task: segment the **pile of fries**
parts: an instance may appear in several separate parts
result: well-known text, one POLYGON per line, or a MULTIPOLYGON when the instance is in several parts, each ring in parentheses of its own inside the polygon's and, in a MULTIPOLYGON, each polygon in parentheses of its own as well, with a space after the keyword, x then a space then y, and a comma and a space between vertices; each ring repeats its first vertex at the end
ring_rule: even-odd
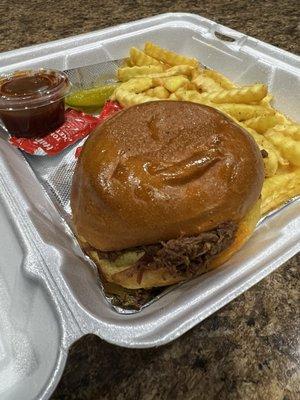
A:
POLYGON ((265 178, 262 193, 262 213, 264 214, 276 208, 290 199, 300 194, 300 125, 286 117, 271 106, 272 95, 268 93, 267 85, 258 83, 248 86, 239 86, 218 72, 204 67, 195 59, 186 57, 162 48, 148 41, 142 51, 134 47, 130 48, 130 55, 118 71, 118 79, 121 83, 115 90, 111 99, 116 100, 124 107, 155 100, 184 100, 206 105, 216 108, 239 124, 251 134, 264 154, 265 178))

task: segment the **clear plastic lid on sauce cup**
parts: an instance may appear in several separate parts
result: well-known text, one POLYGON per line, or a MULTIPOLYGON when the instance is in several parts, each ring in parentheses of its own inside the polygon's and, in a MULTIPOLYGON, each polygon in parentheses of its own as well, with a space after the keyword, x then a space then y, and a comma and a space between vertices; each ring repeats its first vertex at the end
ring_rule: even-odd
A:
POLYGON ((53 131, 63 124, 65 119, 65 114, 64 99, 70 88, 70 84, 67 75, 60 71, 43 69, 35 70, 18 71, 12 74, 0 76, 0 119, 3 125, 10 135, 17 137, 30 138, 35 138, 44 136, 53 131))

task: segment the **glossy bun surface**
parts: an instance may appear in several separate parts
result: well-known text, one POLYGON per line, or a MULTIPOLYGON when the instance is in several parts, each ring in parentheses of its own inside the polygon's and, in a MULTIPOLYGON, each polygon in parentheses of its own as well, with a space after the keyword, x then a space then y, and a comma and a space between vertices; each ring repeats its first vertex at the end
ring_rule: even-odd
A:
POLYGON ((209 230, 226 221, 239 222, 257 201, 260 195, 264 176, 263 161, 258 147, 250 135, 231 120, 213 108, 189 102, 171 101, 160 101, 137 105, 121 111, 107 120, 94 131, 86 142, 80 155, 74 175, 71 200, 73 219, 77 234, 83 237, 92 246, 103 251, 119 250, 136 246, 145 245, 182 236, 191 236, 209 230))

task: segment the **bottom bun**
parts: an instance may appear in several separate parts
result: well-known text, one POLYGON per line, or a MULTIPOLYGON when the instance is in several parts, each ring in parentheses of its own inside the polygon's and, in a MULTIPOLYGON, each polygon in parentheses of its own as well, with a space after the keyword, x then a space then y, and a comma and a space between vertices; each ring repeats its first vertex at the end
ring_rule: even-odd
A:
MULTIPOLYGON (((100 259, 96 250, 87 245, 87 242, 81 237, 80 239, 82 246, 87 254, 91 257, 96 264, 98 268, 100 275, 109 282, 114 283, 129 289, 149 289, 154 287, 167 286, 187 280, 190 276, 178 271, 177 274, 172 273, 165 268, 154 267, 148 266, 141 275, 139 266, 137 262, 140 257, 137 253, 130 251, 124 254, 117 264, 108 260, 100 259)), ((200 275, 223 264, 231 258, 234 253, 236 253, 249 238, 253 232, 261 216, 261 201, 259 200, 251 210, 246 215, 241 221, 238 226, 233 243, 214 258, 206 265, 199 266, 196 276, 200 275)))

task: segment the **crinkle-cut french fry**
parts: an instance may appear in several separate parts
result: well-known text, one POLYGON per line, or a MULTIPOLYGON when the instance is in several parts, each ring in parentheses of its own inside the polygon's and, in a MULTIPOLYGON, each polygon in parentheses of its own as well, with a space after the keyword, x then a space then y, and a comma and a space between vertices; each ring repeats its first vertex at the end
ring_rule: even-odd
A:
POLYGON ((266 135, 278 132, 282 133, 284 136, 288 136, 297 141, 300 141, 300 125, 295 124, 292 124, 288 125, 276 125, 266 132, 266 135))
POLYGON ((282 113, 281 113, 277 110, 275 110, 277 115, 280 116, 281 116, 282 121, 285 121, 280 124, 284 125, 295 125, 295 122, 290 119, 287 117, 282 113))
POLYGON ((118 86, 118 87, 114 92, 111 97, 112 100, 118 100, 121 104, 123 104, 119 101, 120 95, 122 99, 124 97, 124 93, 131 93, 135 94, 143 92, 153 87, 153 81, 152 79, 147 77, 142 77, 144 78, 135 78, 128 80, 130 81, 125 82, 118 86))
POLYGON ((164 81, 163 78, 157 77, 153 77, 155 78, 151 78, 153 82, 153 85, 157 87, 159 86, 163 86, 164 81))
POLYGON ((197 88, 204 92, 220 91, 223 90, 223 87, 218 83, 211 78, 206 76, 205 75, 204 73, 200 73, 192 82, 197 86, 197 88))
POLYGON ((157 60, 154 58, 149 56, 144 52, 134 47, 131 47, 130 52, 130 60, 132 65, 142 66, 147 65, 161 65, 161 63, 157 60))
POLYGON ((144 50, 147 55, 156 59, 163 62, 173 66, 180 65, 189 65, 193 67, 198 67, 199 64, 197 60, 193 58, 189 58, 185 56, 176 53, 162 48, 156 45, 151 42, 147 42, 146 41, 144 50))
POLYGON ((199 68, 194 68, 191 73, 191 79, 193 80, 197 78, 202 72, 203 74, 203 69, 199 68))
POLYGON ((257 132, 261 134, 262 134, 274 126, 279 124, 283 124, 285 122, 285 118, 281 115, 277 113, 273 115, 264 115, 244 121, 245 125, 253 129, 257 132))
POLYGON ((263 185, 262 192, 262 213, 265 214, 270 211, 276 208, 290 199, 296 196, 300 196, 300 169, 298 169, 293 172, 289 172, 281 175, 276 175, 265 180, 263 185))
POLYGON ((194 102, 199 104, 203 104, 214 108, 220 111, 239 124, 239 122, 234 116, 230 115, 224 107, 223 108, 224 104, 216 104, 204 99, 202 95, 197 91, 195 90, 187 90, 183 88, 179 88, 175 93, 176 96, 178 100, 181 100, 194 102))
POLYGON ((277 110, 271 106, 268 106, 271 108, 276 111, 277 116, 280 116, 282 121, 284 121, 279 124, 281 125, 293 125, 297 124, 296 125, 298 124, 296 123, 285 115, 277 110))
POLYGON ((175 92, 181 87, 190 83, 189 79, 186 76, 182 75, 175 75, 177 76, 172 76, 164 78, 159 78, 153 79, 155 83, 156 79, 161 82, 162 85, 170 92, 175 92))
POLYGON ((193 67, 186 65, 180 65, 169 68, 166 71, 159 73, 147 75, 150 77, 153 78, 163 78, 172 76, 183 75, 190 76, 193 70, 193 67))
POLYGON ((114 98, 124 107, 149 101, 160 100, 159 98, 148 96, 142 93, 153 87, 153 79, 146 77, 142 77, 140 78, 135 78, 123 83, 118 87, 114 93, 114 98))
MULTIPOLYGON (((277 148, 273 145, 271 141, 269 140, 264 136, 260 134, 259 134, 254 130, 250 128, 242 122, 235 121, 240 125, 240 126, 250 133, 257 143, 258 144, 268 152, 269 151, 275 154, 279 164, 283 167, 285 167, 289 166, 289 161, 281 155, 277 148)), ((271 156, 271 161, 269 162, 272 162, 272 158, 271 156)))
POLYGON ((230 115, 231 116, 235 118, 239 121, 244 121, 253 118, 255 118, 261 115, 270 115, 275 114, 275 110, 271 108, 267 108, 263 106, 259 105, 240 104, 234 103, 224 103, 219 105, 219 108, 230 115))
POLYGON ((142 77, 138 78, 134 78, 129 80, 128 81, 123 83, 118 87, 116 91, 120 89, 125 90, 130 92, 139 93, 147 90, 155 86, 153 83, 153 79, 148 77, 142 77))
POLYGON ((270 93, 268 93, 267 96, 266 96, 261 100, 259 104, 263 106, 268 108, 272 108, 272 106, 270 104, 273 99, 273 95, 270 93))
POLYGON ((237 122, 238 124, 238 120, 236 120, 234 116, 229 115, 224 107, 223 108, 224 104, 217 104, 205 99, 198 91, 194 90, 187 90, 184 88, 179 88, 175 93, 176 96, 178 100, 181 100, 193 102, 200 104, 208 105, 209 106, 219 110, 220 111, 237 122))
POLYGON ((264 150, 268 153, 267 157, 263 158, 265 174, 266 177, 270 177, 276 174, 276 173, 278 169, 278 158, 276 149, 274 147, 270 141, 266 140, 267 139, 263 136, 259 134, 250 128, 249 128, 247 129, 246 129, 254 139, 258 145, 260 149, 260 150, 264 150))
POLYGON ((221 104, 222 103, 244 103, 246 104, 259 101, 266 96, 267 92, 267 87, 263 84, 256 84, 251 86, 245 86, 240 88, 236 88, 227 90, 223 90, 218 92, 202 93, 201 95, 203 100, 207 100, 212 102, 221 104))
POLYGON ((168 90, 164 87, 162 86, 158 86, 147 90, 145 93, 147 95, 152 97, 156 97, 160 99, 168 99, 170 94, 168 90))
POLYGON ((163 66, 157 65, 147 65, 145 66, 141 66, 127 67, 119 68, 117 72, 117 76, 119 81, 127 81, 130 79, 135 78, 141 76, 147 76, 151 74, 159 73, 164 71, 163 66))
POLYGON ((133 66, 130 60, 130 58, 125 58, 122 62, 120 66, 120 68, 127 67, 131 67, 133 66))
POLYGON ((269 131, 269 133, 265 135, 288 161, 292 164, 300 167, 300 141, 295 141, 292 137, 286 136, 282 133, 278 131, 269 131))
POLYGON ((238 85, 236 85, 226 77, 222 74, 214 70, 210 69, 205 69, 203 72, 205 75, 206 76, 211 78, 217 83, 224 89, 228 89, 227 90, 235 88, 238 85))
POLYGON ((191 82, 189 82, 185 84, 184 87, 186 90, 197 90, 197 88, 195 84, 191 82))
POLYGON ((141 103, 153 101, 157 101, 161 100, 161 99, 143 94, 144 93, 135 94, 137 93, 127 91, 120 88, 120 89, 116 91, 116 98, 120 104, 124 107, 126 107, 141 103))
POLYGON ((183 88, 179 88, 175 93, 175 94, 179 100, 181 100, 193 102, 201 104, 213 106, 211 105, 214 104, 204 98, 203 97, 198 91, 194 90, 186 90, 183 88))
POLYGON ((175 93, 172 93, 169 97, 168 101, 169 100, 178 101, 179 100, 176 95, 175 93))
POLYGON ((203 99, 203 98, 199 92, 195 90, 187 90, 184 88, 179 88, 175 93, 176 96, 178 100, 188 101, 209 106, 214 108, 220 111, 237 122, 238 124, 238 121, 227 113, 226 110, 223 110, 223 105, 210 102, 210 101, 203 99))

